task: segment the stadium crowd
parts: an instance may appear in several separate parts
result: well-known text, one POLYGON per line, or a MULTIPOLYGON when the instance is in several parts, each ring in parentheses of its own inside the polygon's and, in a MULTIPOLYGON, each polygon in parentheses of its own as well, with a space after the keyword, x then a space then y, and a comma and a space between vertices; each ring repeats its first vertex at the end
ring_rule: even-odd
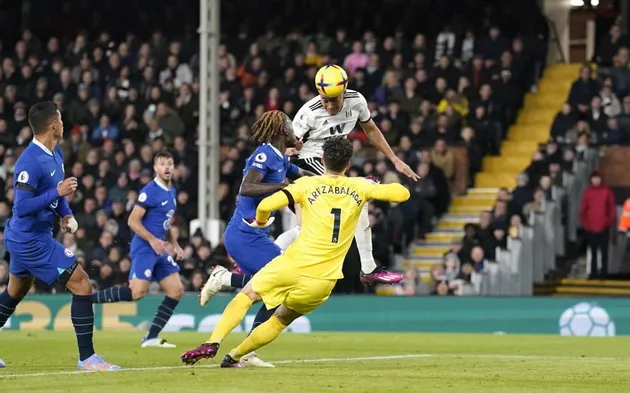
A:
MULTIPOLYGON (((411 14, 426 19, 425 29, 419 30, 415 19, 403 18, 398 27, 388 28, 381 18, 399 14, 399 2, 385 3, 378 19, 367 9, 353 10, 353 14, 373 16, 348 25, 331 14, 313 26, 313 13, 322 14, 309 2, 290 8, 280 1, 270 1, 267 7, 248 6, 258 19, 270 21, 266 26, 239 23, 238 0, 225 6, 226 33, 219 50, 221 79, 220 104, 222 150, 220 196, 221 219, 228 221, 233 210, 245 160, 253 145, 248 140, 252 123, 265 110, 281 109, 291 116, 316 93, 311 81, 319 65, 333 63, 343 65, 350 77, 350 88, 360 91, 368 100, 372 116, 396 151, 423 179, 411 185, 412 201, 399 205, 370 205, 376 259, 387 267, 392 252, 403 253, 409 243, 424 236, 449 206, 454 172, 454 157, 449 146, 465 146, 470 164, 470 186, 485 154, 496 154, 501 141, 521 105, 523 94, 534 86, 545 56, 545 40, 540 34, 540 12, 517 4, 466 19, 477 5, 453 0, 440 5, 457 4, 457 9, 440 8, 439 17, 430 18, 425 14, 430 2, 409 4, 411 14), (279 19, 278 7, 282 7, 285 19, 279 19), (288 27, 285 20, 296 21, 288 27)), ((194 32, 198 16, 180 1, 161 0, 165 7, 139 10, 134 2, 112 12, 112 0, 77 8, 59 7, 60 16, 71 22, 61 32, 25 27, 13 46, 4 46, 0 76, 0 185, 6 192, 0 201, 0 226, 11 216, 13 164, 32 137, 26 118, 28 106, 40 100, 53 100, 62 112, 66 133, 63 143, 67 173, 80 179, 80 188, 69 200, 81 228, 75 235, 65 234, 59 239, 78 256, 98 288, 127 283, 129 268, 128 246, 132 235, 126 221, 140 187, 152 180, 153 153, 167 147, 177 159, 174 183, 178 190, 178 210, 173 222, 187 256, 180 265, 187 289, 195 291, 202 287, 209 269, 217 263, 232 267, 223 245, 212 248, 199 232, 189 234, 189 222, 196 217, 197 189, 198 64, 197 41, 194 32), (122 14, 130 31, 111 28, 122 14)), ((529 188, 544 181, 546 169, 563 168, 568 156, 553 142, 546 147, 548 154, 540 154, 512 193, 503 190, 493 212, 483 213, 480 224, 466 227, 466 237, 452 249, 457 258, 445 257, 445 273, 436 271, 436 293, 450 292, 441 274, 469 279, 486 259, 492 259, 494 246, 503 243, 510 227, 524 209, 536 209, 545 195, 529 188)), ((351 175, 372 175, 384 182, 404 182, 366 142, 365 136, 358 131, 350 136, 355 147, 351 175)), ((7 265, 0 262, 0 290, 6 282, 7 265)), ((54 18, 56 14, 44 16, 29 15, 33 27, 42 23, 38 18, 54 18)), ((49 291, 43 284, 36 283, 36 291, 49 291)), ((586 105, 579 93, 574 105, 586 105)), ((8 261, 5 249, 0 249, 0 258, 8 261)), ((342 0, 341 8, 354 6, 342 0)), ((611 119, 596 124, 615 124, 611 119)))
MULTIPOLYGON (((444 256, 443 266, 436 265, 432 274, 435 284, 434 293, 438 295, 454 295, 458 279, 474 284, 476 274, 484 271, 484 264, 494 259, 496 247, 505 247, 508 237, 518 238, 520 229, 531 224, 532 213, 544 211, 546 201, 556 201, 566 207, 566 200, 558 200, 554 187, 567 186, 565 175, 574 173, 576 163, 587 159, 587 150, 591 147, 626 145, 630 142, 630 66, 629 51, 630 43, 618 24, 613 24, 598 44, 593 63, 584 64, 572 86, 567 100, 559 111, 551 127, 549 141, 535 153, 529 166, 517 179, 517 186, 514 190, 501 189, 492 211, 481 212, 477 223, 466 224, 464 238, 455 242, 444 256)), ((570 252, 573 256, 588 247, 593 255, 600 253, 600 263, 598 268, 597 258, 591 258, 590 278, 606 278, 611 228, 616 224, 615 202, 612 191, 605 186, 605 180, 598 171, 589 174, 589 186, 582 196, 579 213, 580 239, 570 252)), ((411 268, 406 274, 407 279, 400 292, 414 294, 419 281, 418 272, 411 268)))

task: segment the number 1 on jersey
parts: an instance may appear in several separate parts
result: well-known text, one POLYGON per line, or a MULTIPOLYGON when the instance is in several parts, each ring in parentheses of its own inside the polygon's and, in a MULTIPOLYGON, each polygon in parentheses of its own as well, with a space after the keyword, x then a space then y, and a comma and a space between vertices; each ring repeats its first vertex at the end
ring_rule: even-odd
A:
POLYGON ((333 223, 333 229, 331 242, 334 243, 338 243, 340 230, 341 220, 341 209, 339 208, 334 208, 330 210, 334 220, 333 223))

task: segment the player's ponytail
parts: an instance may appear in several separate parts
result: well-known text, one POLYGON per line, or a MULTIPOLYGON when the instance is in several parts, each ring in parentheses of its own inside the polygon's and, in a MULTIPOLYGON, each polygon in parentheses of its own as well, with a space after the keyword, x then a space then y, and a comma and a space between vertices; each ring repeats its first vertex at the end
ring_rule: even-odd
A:
POLYGON ((287 115, 280 111, 276 110, 272 110, 263 113, 259 119, 252 125, 252 135, 251 139, 259 143, 270 143, 274 137, 281 133, 286 135, 288 133, 286 125, 287 115))

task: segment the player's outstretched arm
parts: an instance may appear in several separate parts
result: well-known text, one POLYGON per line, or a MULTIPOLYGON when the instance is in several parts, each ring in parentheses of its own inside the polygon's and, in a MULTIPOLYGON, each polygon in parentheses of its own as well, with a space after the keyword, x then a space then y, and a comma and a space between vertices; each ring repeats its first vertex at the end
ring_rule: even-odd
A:
POLYGON ((246 172, 246 174, 240 186, 239 194, 243 196, 253 197, 260 196, 276 192, 282 189, 288 185, 288 183, 263 183, 264 175, 256 169, 251 169, 246 172))
POLYGON ((371 118, 365 122, 358 122, 364 131, 369 141, 393 163, 397 171, 414 180, 418 180, 419 176, 404 162, 397 157, 386 140, 381 131, 371 118))
POLYGON ((390 184, 375 184, 371 190, 369 194, 369 199, 374 199, 383 201, 399 203, 404 202, 408 200, 410 196, 409 190, 400 184, 396 183, 390 184))

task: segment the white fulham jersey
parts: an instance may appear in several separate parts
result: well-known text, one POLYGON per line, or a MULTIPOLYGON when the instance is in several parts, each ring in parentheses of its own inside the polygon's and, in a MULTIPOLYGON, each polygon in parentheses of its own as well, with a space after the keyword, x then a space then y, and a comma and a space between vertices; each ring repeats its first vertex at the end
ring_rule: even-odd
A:
POLYGON ((292 123, 296 137, 301 138, 304 143, 302 150, 298 153, 298 158, 310 158, 314 157, 321 158, 323 155, 323 144, 327 138, 339 136, 347 136, 355 127, 357 122, 366 123, 372 118, 366 100, 362 94, 353 90, 346 90, 344 93, 344 103, 342 108, 338 114, 334 116, 329 115, 323 106, 319 95, 315 97, 304 104, 297 113, 292 123))

